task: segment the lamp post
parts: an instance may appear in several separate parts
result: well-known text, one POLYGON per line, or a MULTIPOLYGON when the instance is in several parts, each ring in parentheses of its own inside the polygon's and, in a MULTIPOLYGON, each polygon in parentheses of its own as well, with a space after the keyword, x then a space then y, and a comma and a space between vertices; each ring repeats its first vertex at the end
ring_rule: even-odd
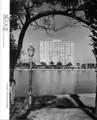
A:
POLYGON ((30 43, 28 50, 28 52, 30 64, 29 78, 29 97, 28 95, 29 99, 28 97, 29 101, 29 106, 33 105, 32 104, 32 59, 34 55, 35 50, 32 45, 32 43, 30 43))

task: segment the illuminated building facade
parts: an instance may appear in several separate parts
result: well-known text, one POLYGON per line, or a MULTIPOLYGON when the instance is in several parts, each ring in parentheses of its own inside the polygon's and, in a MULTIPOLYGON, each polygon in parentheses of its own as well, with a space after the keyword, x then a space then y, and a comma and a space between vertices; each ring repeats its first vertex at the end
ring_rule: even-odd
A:
POLYGON ((40 41, 40 62, 46 62, 47 64, 51 62, 49 61, 53 61, 55 64, 59 61, 63 63, 63 64, 67 64, 69 62, 73 63, 73 53, 72 55, 73 51, 72 53, 73 48, 72 50, 73 46, 73 43, 70 41, 67 43, 61 40, 51 40, 47 41, 40 41))

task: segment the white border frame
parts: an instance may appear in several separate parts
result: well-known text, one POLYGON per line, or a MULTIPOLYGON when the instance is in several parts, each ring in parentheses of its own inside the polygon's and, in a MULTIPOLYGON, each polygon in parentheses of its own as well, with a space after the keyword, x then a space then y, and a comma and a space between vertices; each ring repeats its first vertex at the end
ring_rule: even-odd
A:
POLYGON ((1 100, 0 105, 1 103, 0 108, 0 120, 8 120, 9 118, 9 5, 10 1, 8 0, 2 0, 0 1, 1 3, 1 11, 0 9, 1 15, 1 32, 0 30, 1 34, 1 56, 0 54, 1 60, 1 70, 0 74, 1 72, 0 79, 1 79, 0 83, 1 87, 0 88, 1 88, 0 99, 1 100))

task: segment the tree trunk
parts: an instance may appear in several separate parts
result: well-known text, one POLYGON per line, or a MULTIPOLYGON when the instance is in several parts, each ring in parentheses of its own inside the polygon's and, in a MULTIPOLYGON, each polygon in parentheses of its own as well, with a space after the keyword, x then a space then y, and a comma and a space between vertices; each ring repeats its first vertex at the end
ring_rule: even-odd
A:
POLYGON ((18 51, 16 59, 18 59, 20 55, 21 49, 22 49, 23 41, 26 31, 30 23, 29 22, 25 22, 20 33, 18 43, 18 51))
POLYGON ((23 43, 23 40, 27 29, 30 23, 26 22, 25 23, 23 26, 19 36, 18 44, 18 48, 16 56, 14 60, 9 62, 13 62, 11 63, 10 64, 10 80, 11 78, 14 79, 14 71, 17 61, 18 57, 19 58, 22 47, 23 43))
POLYGON ((14 71, 16 63, 16 62, 12 63, 9 64, 11 64, 10 69, 10 80, 13 79, 14 79, 14 71))
POLYGON ((14 69, 12 68, 10 68, 10 79, 14 79, 14 69))
POLYGON ((10 69, 10 105, 13 105, 15 103, 16 93, 16 81, 14 79, 14 71, 16 63, 15 62, 11 64, 10 69))
POLYGON ((95 113, 97 117, 97 57, 96 60, 96 90, 95 103, 95 113))

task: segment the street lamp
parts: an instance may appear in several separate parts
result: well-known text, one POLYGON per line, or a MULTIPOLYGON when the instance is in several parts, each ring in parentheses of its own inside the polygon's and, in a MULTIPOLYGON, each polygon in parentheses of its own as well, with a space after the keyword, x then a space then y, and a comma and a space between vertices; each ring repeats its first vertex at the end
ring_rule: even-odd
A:
POLYGON ((29 106, 33 105, 32 104, 32 59, 34 55, 35 51, 35 50, 32 45, 32 43, 30 43, 28 50, 28 52, 30 64, 29 78, 29 106))

